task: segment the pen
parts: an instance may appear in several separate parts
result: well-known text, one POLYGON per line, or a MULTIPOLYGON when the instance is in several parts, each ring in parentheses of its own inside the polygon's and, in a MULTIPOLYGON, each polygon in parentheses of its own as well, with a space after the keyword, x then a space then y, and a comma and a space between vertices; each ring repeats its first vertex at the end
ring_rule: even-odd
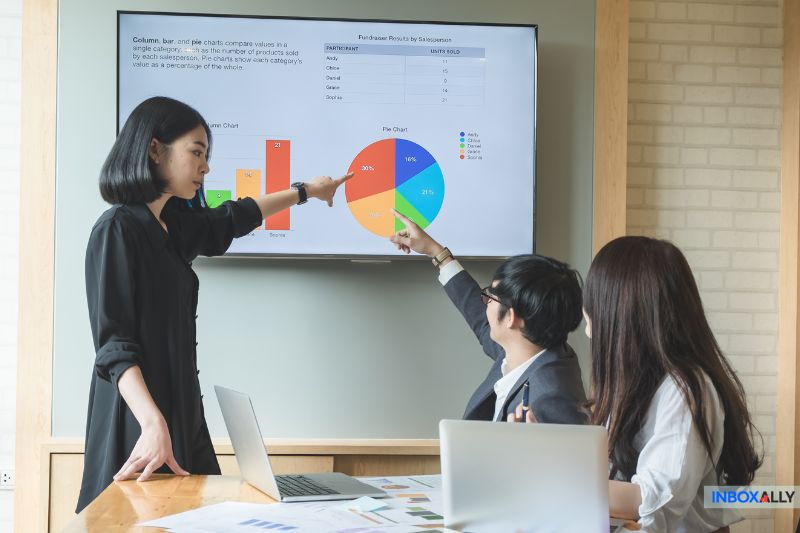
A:
POLYGON ((523 386, 522 412, 522 418, 521 422, 527 422, 527 414, 530 408, 529 403, 529 383, 530 382, 526 381, 523 386))

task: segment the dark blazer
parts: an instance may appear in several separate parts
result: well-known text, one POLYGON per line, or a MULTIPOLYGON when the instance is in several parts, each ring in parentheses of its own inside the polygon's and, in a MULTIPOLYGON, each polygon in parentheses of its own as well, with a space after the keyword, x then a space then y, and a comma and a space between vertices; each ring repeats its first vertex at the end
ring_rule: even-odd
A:
MULTIPOLYGON (((538 357, 512 387, 501 412, 502 420, 512 413, 521 401, 523 384, 528 381, 530 385, 529 395, 534 415, 539 423, 585 424, 588 418, 582 407, 586 401, 577 356, 568 344, 559 347, 547 350, 538 357)), ((486 308, 481 299, 479 286, 468 272, 462 270, 443 286, 446 293, 461 313, 477 337, 485 352, 494 362, 487 376, 474 392, 467 405, 463 418, 470 420, 493 420, 496 398, 493 385, 502 377, 501 367, 505 354, 504 349, 490 338, 490 327, 486 317, 486 308)))

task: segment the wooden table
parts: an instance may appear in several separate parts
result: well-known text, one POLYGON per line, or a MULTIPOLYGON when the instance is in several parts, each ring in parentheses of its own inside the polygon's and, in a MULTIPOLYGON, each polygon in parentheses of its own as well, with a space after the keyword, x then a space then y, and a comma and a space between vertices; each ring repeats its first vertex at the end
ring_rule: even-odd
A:
POLYGON ((213 504, 229 501, 238 501, 254 503, 276 503, 273 499, 244 482, 241 478, 232 476, 176 476, 162 474, 154 476, 153 480, 139 483, 134 480, 113 483, 106 489, 70 523, 64 531, 69 533, 88 532, 113 532, 130 531, 151 533, 164 530, 153 528, 140 528, 134 527, 137 523, 213 504))
MULTIPOLYGON (((237 476, 175 476, 164 474, 153 475, 153 480, 139 483, 134 480, 113 483, 107 488, 68 525, 64 532, 71 533, 91 532, 98 533, 130 531, 144 533, 154 533, 163 529, 134 527, 138 523, 186 511, 208 505, 230 501, 272 504, 275 500, 254 488, 237 476)), ((630 529, 639 529, 635 524, 629 524, 630 529)))

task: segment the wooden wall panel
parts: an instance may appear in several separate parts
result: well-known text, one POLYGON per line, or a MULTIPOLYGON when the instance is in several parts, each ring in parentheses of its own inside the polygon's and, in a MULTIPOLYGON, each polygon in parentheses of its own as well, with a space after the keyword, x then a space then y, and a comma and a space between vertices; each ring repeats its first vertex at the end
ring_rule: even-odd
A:
MULTIPOLYGON (((784 18, 783 101, 781 145, 781 198, 779 259, 779 287, 778 406, 776 424, 776 485, 800 485, 800 440, 797 435, 800 428, 800 412, 798 408, 797 387, 800 370, 798 355, 798 290, 800 245, 798 230, 800 224, 800 0, 784 0, 784 18)), ((793 514, 791 510, 777 510, 775 514, 775 531, 794 531, 798 520, 800 510, 795 509, 793 514)))
POLYGON ((627 148, 629 0, 597 0, 596 7, 595 66, 595 122, 593 230, 593 254, 609 241, 626 233, 627 148))
POLYGON ((47 489, 49 482, 47 475, 48 465, 42 463, 41 446, 50 436, 51 428, 54 241, 57 35, 57 0, 27 0, 22 3, 21 162, 20 202, 35 200, 35 204, 20 210, 19 243, 19 302, 16 417, 16 439, 15 532, 45 531, 48 510, 47 489))

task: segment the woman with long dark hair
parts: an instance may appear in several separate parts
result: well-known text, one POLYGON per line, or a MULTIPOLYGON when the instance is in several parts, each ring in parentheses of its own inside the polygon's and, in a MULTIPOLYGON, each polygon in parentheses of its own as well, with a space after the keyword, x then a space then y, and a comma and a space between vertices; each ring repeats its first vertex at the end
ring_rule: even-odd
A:
POLYGON ((294 183, 290 189, 252 198, 228 201, 213 209, 186 203, 196 199, 208 171, 213 139, 208 124, 196 110, 174 99, 154 96, 133 109, 103 165, 99 181, 101 197, 113 206, 101 215, 93 227, 86 252, 86 291, 96 356, 90 392, 82 484, 77 509, 79 513, 112 481, 136 477, 143 482, 154 472, 220 474, 220 470, 205 421, 198 377, 195 323, 199 282, 190 265, 198 255, 214 256, 225 253, 235 237, 243 236, 259 226, 264 218, 314 197, 331 205, 336 190, 350 175, 337 179, 318 177, 307 183, 294 183))
POLYGON ((647 532, 714 532, 742 519, 739 514, 731 509, 705 509, 703 486, 712 485, 749 486, 762 460, 752 441, 756 432, 748 412, 743 386, 717 343, 706 318, 696 282, 683 253, 670 242, 643 237, 624 237, 613 240, 601 249, 591 264, 584 291, 584 305, 592 358, 592 423, 607 426, 610 461, 610 508, 613 516, 637 518, 647 532))

